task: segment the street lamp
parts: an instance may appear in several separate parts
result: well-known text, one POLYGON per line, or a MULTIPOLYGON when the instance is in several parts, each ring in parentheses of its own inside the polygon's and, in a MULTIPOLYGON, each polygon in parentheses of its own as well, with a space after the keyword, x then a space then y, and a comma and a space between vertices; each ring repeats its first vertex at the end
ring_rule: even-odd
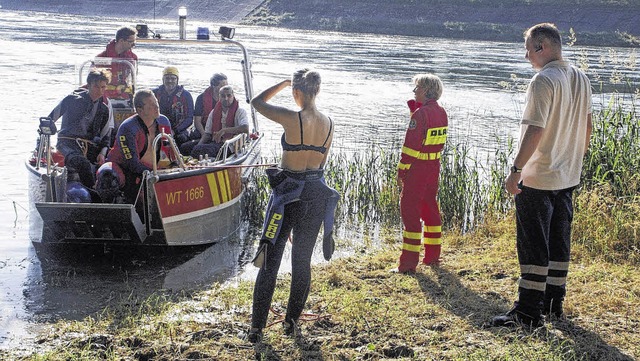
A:
POLYGON ((178 8, 179 22, 179 36, 180 40, 185 40, 186 38, 186 25, 187 9, 185 6, 181 6, 178 8))

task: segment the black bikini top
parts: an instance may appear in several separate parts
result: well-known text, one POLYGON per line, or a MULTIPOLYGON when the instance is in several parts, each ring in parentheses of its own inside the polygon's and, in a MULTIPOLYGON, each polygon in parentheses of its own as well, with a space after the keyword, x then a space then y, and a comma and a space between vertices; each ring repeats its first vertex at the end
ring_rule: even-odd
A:
POLYGON ((298 116, 300 125, 300 132, 301 140, 300 144, 290 144, 286 142, 285 138, 285 134, 283 132, 281 139, 281 143, 283 150, 288 151, 299 151, 308 150, 320 152, 321 154, 325 154, 327 150, 326 145, 332 130, 332 121, 329 117, 330 123, 330 128, 326 139, 322 146, 308 145, 304 144, 301 114, 302 113, 298 112, 298 116))

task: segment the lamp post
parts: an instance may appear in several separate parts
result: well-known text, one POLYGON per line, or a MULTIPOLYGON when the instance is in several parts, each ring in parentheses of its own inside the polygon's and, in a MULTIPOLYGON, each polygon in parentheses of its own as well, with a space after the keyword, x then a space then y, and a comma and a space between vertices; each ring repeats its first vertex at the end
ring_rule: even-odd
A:
POLYGON ((186 38, 186 25, 187 9, 185 6, 181 6, 178 8, 179 22, 179 36, 180 40, 185 40, 186 38))

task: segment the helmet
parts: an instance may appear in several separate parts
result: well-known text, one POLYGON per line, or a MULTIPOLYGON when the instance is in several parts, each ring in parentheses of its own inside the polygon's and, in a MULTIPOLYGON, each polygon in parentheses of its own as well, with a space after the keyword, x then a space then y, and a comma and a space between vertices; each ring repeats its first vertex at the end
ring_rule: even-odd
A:
POLYGON ((67 197, 67 201, 73 203, 91 203, 91 196, 88 190, 80 182, 72 181, 67 184, 67 191, 66 189, 67 197))
POLYGON ((163 76, 168 75, 174 75, 177 77, 179 77, 179 72, 177 68, 177 67, 172 66, 168 66, 163 69, 163 76))

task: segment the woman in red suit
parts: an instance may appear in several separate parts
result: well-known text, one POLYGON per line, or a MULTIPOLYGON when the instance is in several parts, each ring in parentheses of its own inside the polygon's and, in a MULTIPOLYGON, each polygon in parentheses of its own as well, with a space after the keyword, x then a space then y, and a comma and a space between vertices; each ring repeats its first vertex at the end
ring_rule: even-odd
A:
POLYGON ((397 271, 403 273, 414 273, 419 262, 422 245, 424 245, 425 253, 422 262, 427 265, 439 264, 441 243, 441 219, 437 198, 441 153, 446 141, 448 126, 447 112, 436 102, 442 94, 443 84, 439 77, 432 74, 420 74, 413 77, 415 99, 408 101, 411 115, 398 168, 397 180, 401 188, 400 207, 403 224, 403 246, 397 271))

